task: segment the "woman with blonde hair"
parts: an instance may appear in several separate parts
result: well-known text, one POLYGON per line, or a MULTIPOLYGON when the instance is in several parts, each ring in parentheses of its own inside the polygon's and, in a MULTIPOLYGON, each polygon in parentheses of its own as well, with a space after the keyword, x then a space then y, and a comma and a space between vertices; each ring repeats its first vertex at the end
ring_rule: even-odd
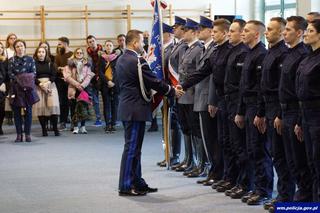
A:
POLYGON ((39 46, 36 50, 34 56, 36 71, 37 72, 36 77, 37 93, 40 98, 40 101, 34 105, 33 110, 33 114, 38 117, 40 123, 42 128, 42 136, 48 136, 46 123, 50 119, 53 129, 55 136, 59 136, 60 134, 57 127, 58 120, 58 116, 60 113, 59 100, 57 88, 55 84, 56 72, 56 67, 49 57, 48 51, 43 47, 39 46))
POLYGON ((6 54, 8 59, 9 59, 15 55, 15 51, 13 45, 14 43, 17 39, 17 35, 13 33, 12 33, 8 34, 8 35, 6 39, 6 54))
POLYGON ((71 110, 71 115, 74 128, 73 129, 73 134, 78 134, 79 132, 78 122, 82 123, 81 124, 80 129, 80 133, 87 134, 87 131, 85 127, 85 122, 88 116, 89 105, 91 101, 88 95, 89 93, 87 92, 89 84, 94 75, 91 71, 91 66, 88 62, 87 58, 84 57, 84 51, 80 48, 75 49, 73 57, 68 60, 68 65, 64 68, 63 75, 65 80, 68 84, 68 98, 70 102, 71 110))

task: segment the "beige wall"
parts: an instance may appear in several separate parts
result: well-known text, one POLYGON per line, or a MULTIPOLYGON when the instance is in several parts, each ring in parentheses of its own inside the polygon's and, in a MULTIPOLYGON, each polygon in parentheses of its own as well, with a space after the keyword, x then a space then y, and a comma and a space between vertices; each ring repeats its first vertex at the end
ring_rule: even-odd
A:
MULTIPOLYGON (((89 9, 102 9, 106 10, 121 9, 125 9, 128 4, 134 9, 152 9, 149 0, 80 0, 76 1, 72 0, 23 0, 19 1, 15 0, 10 1, 0 0, 1 10, 38 10, 42 4, 48 10, 81 10, 87 5, 89 9)), ((222 1, 218 0, 167 0, 167 4, 172 4, 173 9, 178 9, 174 15, 188 16, 198 20, 199 15, 204 15, 204 10, 208 9, 210 4, 212 5, 212 13, 218 15, 227 14, 234 14, 235 8, 235 0, 226 0, 222 1), (179 11, 179 9, 195 9, 200 11, 194 12, 189 11, 187 12, 179 11)), ((0 32, 0 40, 4 40, 7 34, 14 31, 19 37, 26 39, 40 39, 41 31, 40 20, 30 20, 26 21, 18 20, 0 20, 1 31, 0 32)), ((63 35, 73 38, 85 38, 85 25, 83 20, 46 20, 46 38, 57 38, 63 35)), ((89 34, 93 34, 98 37, 105 38, 115 37, 120 33, 126 33, 127 29, 127 25, 126 20, 89 20, 88 29, 89 34)), ((133 19, 132 24, 132 28, 136 28, 142 30, 150 30, 152 22, 151 13, 141 13, 133 15, 150 16, 150 19, 133 19)), ((11 14, 5 13, 0 18, 11 17, 38 17, 34 13, 26 14, 11 14)), ((65 16, 72 17, 80 16, 80 13, 55 14, 49 13, 47 17, 65 16)), ((72 41, 72 46, 84 45, 84 41, 72 41)), ((27 42, 28 47, 37 45, 38 42, 27 42)), ((52 46, 56 45, 56 41, 49 41, 52 46)), ((112 13, 111 16, 119 15, 119 13, 112 13)), ((166 18, 165 23, 170 21, 166 18)), ((105 14, 94 14, 100 16, 105 14)))

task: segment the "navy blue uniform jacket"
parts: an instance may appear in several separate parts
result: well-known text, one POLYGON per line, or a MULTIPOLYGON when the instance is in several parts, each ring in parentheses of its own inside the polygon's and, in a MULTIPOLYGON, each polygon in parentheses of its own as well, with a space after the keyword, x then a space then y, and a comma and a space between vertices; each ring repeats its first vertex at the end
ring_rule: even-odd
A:
MULTIPOLYGON (((122 56, 121 55, 116 64, 117 76, 120 90, 118 112, 119 120, 124 121, 151 121, 152 117, 151 114, 151 103, 144 100, 141 93, 138 75, 138 58, 137 54, 133 51, 127 49, 122 56)), ((169 96, 174 96, 175 94, 174 88, 171 87, 163 81, 157 78, 150 68, 147 62, 143 58, 139 58, 140 62, 142 65, 142 70, 144 83, 147 90, 152 89, 162 94, 169 96)))

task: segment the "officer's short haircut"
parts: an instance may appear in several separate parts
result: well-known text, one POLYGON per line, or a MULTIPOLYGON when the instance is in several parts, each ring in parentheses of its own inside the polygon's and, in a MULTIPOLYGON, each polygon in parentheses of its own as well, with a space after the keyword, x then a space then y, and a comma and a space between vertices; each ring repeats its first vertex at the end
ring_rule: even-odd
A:
POLYGON ((225 31, 229 31, 229 28, 231 24, 230 21, 226 20, 228 19, 221 18, 219 19, 214 20, 213 25, 213 26, 217 26, 218 27, 222 30, 225 31))
POLYGON ((238 23, 239 27, 240 27, 240 31, 242 31, 246 23, 247 22, 242 19, 234 19, 232 23, 238 23))
POLYGON ((86 40, 88 41, 90 39, 95 39, 96 41, 96 37, 92 35, 88 35, 90 36, 87 36, 86 40))
POLYGON ((280 17, 273 17, 269 20, 271 21, 275 21, 279 23, 282 29, 284 29, 286 24, 286 20, 284 18, 280 17))
POLYGON ((140 34, 143 34, 143 32, 138 30, 129 30, 125 38, 126 42, 126 45, 130 44, 134 41, 136 40, 140 40, 140 34))
POLYGON ((61 37, 59 38, 58 39, 58 40, 67 44, 68 46, 70 42, 68 38, 66 37, 61 37))
POLYGON ((307 15, 313 16, 315 20, 316 19, 320 19, 320 13, 318 12, 309 12, 307 15))
POLYGON ((310 23, 316 30, 318 34, 319 32, 320 34, 320 19, 316 19, 310 23))
POLYGON ((117 37, 117 39, 122 38, 120 37, 125 37, 127 36, 123 34, 119 34, 117 37))
POLYGON ((252 24, 256 26, 257 28, 258 26, 258 30, 261 35, 263 35, 264 31, 265 31, 265 27, 264 23, 260 22, 262 21, 254 20, 250 20, 245 24, 252 24))
POLYGON ((187 28, 185 27, 182 29, 186 32, 190 30, 193 32, 196 32, 200 30, 200 28, 194 29, 196 28, 187 28))
POLYGON ((294 27, 296 31, 299 30, 305 31, 307 27, 307 21, 305 20, 306 19, 300 16, 291 16, 287 18, 287 22, 292 22, 294 23, 294 27))

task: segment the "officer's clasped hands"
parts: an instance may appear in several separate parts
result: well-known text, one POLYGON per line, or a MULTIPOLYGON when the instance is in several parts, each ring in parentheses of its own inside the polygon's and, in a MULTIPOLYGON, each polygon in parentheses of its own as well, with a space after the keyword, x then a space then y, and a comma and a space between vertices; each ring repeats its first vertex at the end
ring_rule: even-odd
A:
POLYGON ((183 95, 185 94, 185 92, 182 87, 181 85, 177 85, 175 88, 174 86, 175 90, 175 95, 178 99, 179 98, 183 95))

